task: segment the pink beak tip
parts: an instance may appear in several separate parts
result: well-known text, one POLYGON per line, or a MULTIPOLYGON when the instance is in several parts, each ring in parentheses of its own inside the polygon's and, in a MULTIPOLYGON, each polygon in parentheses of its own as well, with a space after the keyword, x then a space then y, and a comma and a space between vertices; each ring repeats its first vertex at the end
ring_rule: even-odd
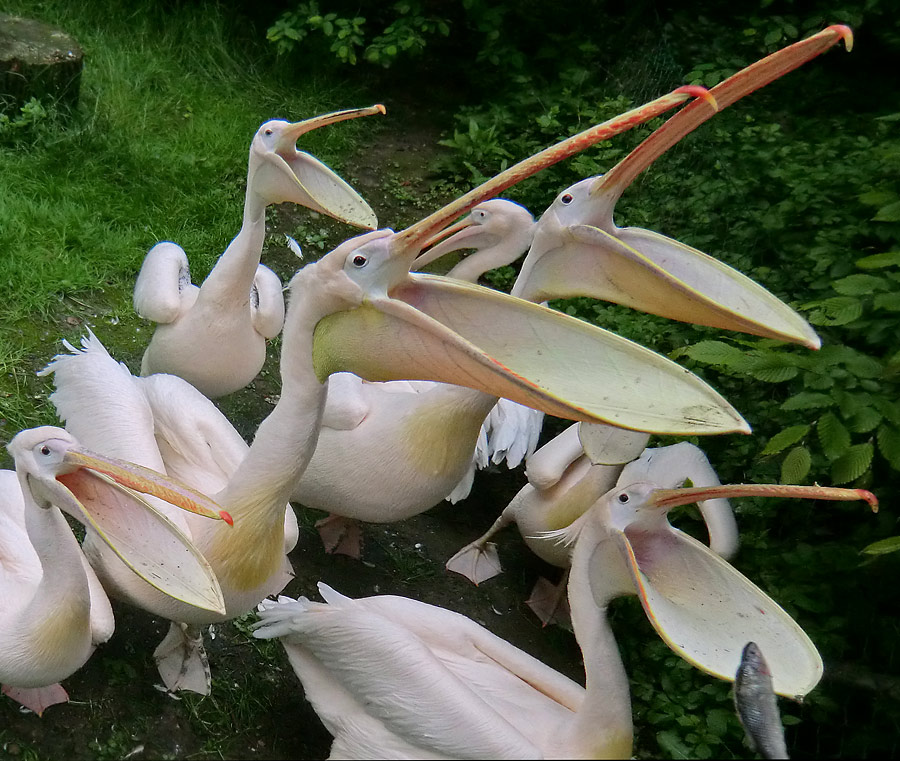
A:
POLYGON ((876 496, 870 491, 862 489, 856 490, 860 500, 865 500, 871 507, 873 513, 877 513, 879 509, 879 502, 876 496))
POLYGON ((718 111, 718 105, 714 96, 707 88, 699 85, 684 85, 674 90, 673 93, 682 93, 697 98, 701 98, 711 105, 714 111, 718 111))
POLYGON ((234 522, 232 516, 228 512, 224 510, 219 510, 219 514, 222 519, 226 523, 230 526, 234 526, 234 522))
MULTIPOLYGON (((386 109, 384 105, 382 104, 377 104, 373 107, 380 113, 383 115, 387 114, 386 113, 386 109)), ((849 29, 846 30, 849 32, 849 29)), ((851 38, 852 40, 852 35, 851 38)))
POLYGON ((853 49, 853 33, 849 26, 840 24, 828 26, 826 30, 835 32, 844 42, 846 51, 849 52, 853 49))

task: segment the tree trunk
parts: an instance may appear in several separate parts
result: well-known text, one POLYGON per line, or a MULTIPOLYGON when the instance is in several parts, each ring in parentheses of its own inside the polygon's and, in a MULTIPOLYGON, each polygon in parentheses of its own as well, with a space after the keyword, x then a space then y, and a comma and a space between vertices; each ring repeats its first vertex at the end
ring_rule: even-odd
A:
POLYGON ((51 101, 64 110, 72 109, 77 105, 83 61, 82 49, 71 36, 60 30, 38 21, 0 13, 0 112, 12 116, 26 102, 33 97, 45 102, 51 101))

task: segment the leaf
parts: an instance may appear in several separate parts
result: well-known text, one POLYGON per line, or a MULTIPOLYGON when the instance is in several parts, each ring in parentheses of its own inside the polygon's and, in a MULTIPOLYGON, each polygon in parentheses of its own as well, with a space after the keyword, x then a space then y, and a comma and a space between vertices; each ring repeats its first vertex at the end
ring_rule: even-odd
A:
POLYGON ((780 366, 776 367, 769 367, 751 371, 751 375, 756 379, 765 382, 776 383, 785 381, 796 377, 799 372, 798 367, 786 366, 780 366))
POLYGON ((887 420, 896 425, 900 425, 900 404, 883 397, 875 397, 873 403, 878 410, 887 420))
POLYGON ((875 308, 895 312, 900 312, 900 292, 896 291, 892 292, 879 294, 875 297, 874 304, 875 308))
POLYGON ((861 550, 862 553, 877 555, 888 554, 900 550, 900 536, 893 536, 870 544, 861 550))
POLYGON ((868 295, 874 291, 885 291, 889 286, 889 282, 884 278, 867 274, 853 274, 834 282, 832 286, 836 292, 846 296, 857 296, 868 295))
POLYGON ((856 265, 863 269, 874 269, 898 265, 900 265, 900 251, 893 251, 884 253, 867 256, 856 261, 856 265))
POLYGON ((877 434, 877 441, 880 452, 895 470, 900 470, 900 431, 893 426, 886 424, 882 424, 879 428, 877 434))
POLYGON ((767 443, 760 455, 766 455, 779 452, 803 438, 810 431, 810 425, 806 424, 801 424, 788 427, 774 435, 767 443))
POLYGON ((798 484, 802 483, 810 471, 811 465, 811 456, 807 448, 802 446, 798 446, 791 450, 786 456, 782 463, 781 474, 781 482, 787 484, 798 484))
POLYGON ((863 303, 857 298, 845 296, 837 296, 803 305, 803 309, 815 309, 809 316, 809 320, 812 324, 821 325, 842 325, 852 322, 861 316, 863 309, 863 303))
POLYGON ((900 221, 900 201, 895 201, 893 202, 881 207, 872 219, 873 221, 888 222, 896 222, 900 221))
POLYGON ((724 737, 728 731, 731 718, 734 712, 719 708, 712 708, 706 712, 705 717, 708 731, 718 737, 724 737))
POLYGON ((658 732, 656 736, 658 742, 660 746, 671 758, 678 759, 685 759, 689 758, 693 755, 690 748, 683 743, 678 734, 670 730, 658 732))
POLYGON ((880 361, 870 356, 848 348, 844 362, 848 370, 858 377, 863 378, 877 378, 881 376, 883 372, 883 367, 880 361))
POLYGON ((859 409, 848 421, 848 426, 853 433, 867 433, 875 429, 879 424, 884 416, 873 407, 866 406, 859 409))
POLYGON ((685 355, 694 360, 713 365, 732 367, 745 361, 744 352, 732 345, 718 341, 703 341, 680 350, 678 355, 685 355))
POLYGON ((844 426, 833 413, 828 412, 820 417, 817 426, 817 430, 822 449, 829 460, 834 460, 846 453, 850 446, 850 434, 844 426))
POLYGON ((832 464, 831 473, 833 484, 843 484, 853 481, 858 478, 869 469, 874 455, 874 445, 870 442, 866 442, 851 447, 832 464))
POLYGON ((827 394, 803 391, 796 394, 790 397, 781 405, 781 409, 785 411, 813 409, 831 406, 833 402, 832 398, 827 394))

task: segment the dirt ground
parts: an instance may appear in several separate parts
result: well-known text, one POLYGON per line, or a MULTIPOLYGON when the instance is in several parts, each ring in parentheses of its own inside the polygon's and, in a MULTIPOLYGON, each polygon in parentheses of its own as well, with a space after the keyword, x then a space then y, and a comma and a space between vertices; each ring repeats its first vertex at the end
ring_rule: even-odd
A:
MULTIPOLYGON (((174 697, 162 691, 151 654, 169 624, 122 604, 116 606, 117 633, 65 684, 72 701, 49 709, 41 719, 0 697, 0 759, 319 758, 327 756, 331 739, 307 702, 279 644, 251 638, 252 614, 210 628, 205 635, 213 676, 213 693, 208 699, 185 693, 174 697)), ((284 594, 317 598, 315 584, 321 580, 352 597, 380 594, 405 595, 463 613, 572 678, 583 680, 580 652, 572 634, 557 627, 544 628, 523 603, 539 574, 558 577, 558 570, 544 564, 527 550, 514 528, 499 535, 505 574, 476 588, 464 578, 444 571, 444 563, 453 553, 484 531, 525 481, 521 469, 512 473, 504 468, 478 474, 472 496, 455 507, 446 502, 421 516, 395 525, 365 525, 362 561, 326 554, 312 525, 321 514, 299 508, 302 537, 290 557, 296 574, 284 594)), ((406 129, 379 131, 340 172, 374 206, 382 224, 398 228, 430 212, 448 198, 434 187, 426 169, 437 151, 443 123, 432 114, 412 113, 406 104, 387 102, 389 114, 406 125, 406 129)), ((45 396, 50 387, 32 376, 58 349, 61 335, 75 341, 89 324, 115 355, 135 371, 150 333, 145 323, 115 307, 109 293, 64 301, 46 331, 46 356, 31 358, 26 393, 45 396)), ((282 207, 269 217, 269 236, 263 260, 286 280, 297 264, 285 245, 282 232, 296 236, 310 259, 322 254, 348 234, 346 228, 306 211, 282 207)), ((223 410, 248 440, 261 419, 270 411, 279 392, 276 343, 261 375, 250 387, 222 401, 223 410)))

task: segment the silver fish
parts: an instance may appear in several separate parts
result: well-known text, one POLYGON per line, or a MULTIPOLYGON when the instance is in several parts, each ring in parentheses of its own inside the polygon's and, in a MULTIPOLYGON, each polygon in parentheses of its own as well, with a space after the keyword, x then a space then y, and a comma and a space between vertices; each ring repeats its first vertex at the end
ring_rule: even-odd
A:
POLYGON ((773 690, 771 673, 760 649, 754 642, 748 642, 743 651, 741 661, 737 671, 734 686, 734 700, 737 713, 754 750, 767 759, 789 759, 784 736, 784 732, 775 694, 773 690))

